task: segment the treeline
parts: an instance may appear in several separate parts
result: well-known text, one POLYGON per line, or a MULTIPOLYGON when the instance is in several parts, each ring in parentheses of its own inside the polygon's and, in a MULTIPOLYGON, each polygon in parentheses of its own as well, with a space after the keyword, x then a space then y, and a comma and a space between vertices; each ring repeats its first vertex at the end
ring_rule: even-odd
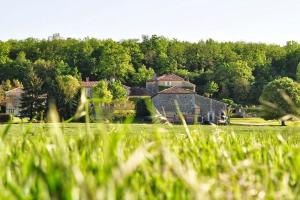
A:
MULTIPOLYGON (((0 43, 0 80, 19 80, 25 86, 30 79, 29 74, 40 74, 36 78, 48 84, 54 84, 55 80, 60 83, 63 88, 64 79, 72 80, 71 76, 80 80, 88 77, 92 80, 108 79, 106 80, 116 79, 129 86, 143 86, 146 80, 151 78, 155 74, 174 73, 184 77, 197 85, 197 93, 202 95, 211 96, 218 99, 232 99, 235 103, 246 104, 257 104, 264 86, 269 82, 277 78, 285 76, 295 79, 300 75, 300 64, 300 44, 293 42, 289 42, 284 46, 256 43, 234 42, 217 42, 213 40, 202 41, 195 43, 180 41, 154 35, 150 37, 144 35, 141 40, 125 40, 117 42, 112 40, 101 40, 90 38, 79 40, 70 38, 66 39, 39 40, 31 38, 24 40, 10 40, 0 43), (60 79, 55 78, 56 74, 61 75, 60 79)), ((56 89, 48 93, 55 93, 60 90, 56 89)))

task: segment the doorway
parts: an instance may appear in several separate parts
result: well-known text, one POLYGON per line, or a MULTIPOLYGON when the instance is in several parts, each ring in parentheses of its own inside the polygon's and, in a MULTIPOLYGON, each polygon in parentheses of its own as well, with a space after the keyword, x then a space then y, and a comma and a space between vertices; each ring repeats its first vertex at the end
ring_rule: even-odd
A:
POLYGON ((208 114, 208 121, 210 122, 214 122, 215 118, 215 113, 213 111, 209 111, 208 114))

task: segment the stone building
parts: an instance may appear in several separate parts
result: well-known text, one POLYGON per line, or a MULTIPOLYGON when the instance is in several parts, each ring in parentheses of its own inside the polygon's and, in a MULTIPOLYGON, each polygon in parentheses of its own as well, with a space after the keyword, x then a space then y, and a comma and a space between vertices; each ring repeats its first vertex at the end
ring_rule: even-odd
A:
POLYGON ((227 108, 226 104, 222 102, 209 98, 198 95, 195 91, 195 85, 174 74, 165 75, 158 77, 153 78, 153 80, 147 81, 146 85, 146 89, 152 94, 152 100, 154 105, 157 110, 171 122, 180 122, 178 114, 178 108, 183 115, 187 123, 202 122, 207 122, 218 123, 222 116, 225 112, 227 108))
POLYGON ((92 96, 92 91, 93 87, 94 87, 100 82, 98 81, 90 81, 88 77, 87 76, 86 81, 82 81, 82 86, 85 90, 86 96, 89 98, 93 97, 92 96))
POLYGON ((224 103, 210 98, 204 97, 200 95, 196 94, 195 97, 195 102, 198 107, 199 107, 200 113, 199 111, 200 115, 198 121, 203 122, 203 121, 207 121, 215 123, 218 123, 219 120, 221 120, 222 113, 223 115, 227 109, 227 105, 224 103))
POLYGON ((163 90, 174 86, 188 90, 195 92, 195 85, 174 74, 169 74, 171 75, 163 75, 159 77, 154 77, 153 79, 146 82, 146 89, 152 93, 153 95, 163 90))
POLYGON ((24 92, 22 88, 18 87, 19 88, 15 88, 6 92, 5 93, 6 109, 6 113, 15 116, 20 116, 20 112, 21 98, 22 93, 24 92))

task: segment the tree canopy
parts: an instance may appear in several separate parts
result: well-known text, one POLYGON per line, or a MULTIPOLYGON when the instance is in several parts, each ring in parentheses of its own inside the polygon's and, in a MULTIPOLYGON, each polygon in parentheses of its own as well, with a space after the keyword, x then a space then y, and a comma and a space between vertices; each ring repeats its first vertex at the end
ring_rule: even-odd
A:
POLYGON ((276 79, 266 85, 260 98, 262 105, 262 116, 266 119, 279 119, 281 118, 284 123, 284 117, 288 115, 299 115, 300 99, 300 84, 287 77, 276 79))
POLYGON ((268 82, 281 77, 288 77, 299 81, 300 45, 296 42, 290 41, 284 46, 272 44, 236 42, 218 42, 211 39, 205 41, 193 42, 180 41, 175 39, 171 39, 161 36, 154 35, 152 36, 143 36, 141 40, 132 39, 119 41, 114 41, 110 39, 104 40, 89 38, 79 40, 70 38, 64 39, 56 38, 47 40, 31 39, 0 41, 0 80, 8 80, 18 79, 23 83, 31 67, 36 68, 35 72, 43 81, 43 89, 52 89, 47 92, 50 99, 55 93, 56 76, 70 75, 81 81, 87 77, 91 80, 116 80, 127 86, 144 86, 146 80, 155 74, 174 73, 180 75, 197 85, 197 92, 201 95, 210 95, 213 91, 213 97, 218 99, 229 98, 240 104, 258 104, 260 95, 268 82))

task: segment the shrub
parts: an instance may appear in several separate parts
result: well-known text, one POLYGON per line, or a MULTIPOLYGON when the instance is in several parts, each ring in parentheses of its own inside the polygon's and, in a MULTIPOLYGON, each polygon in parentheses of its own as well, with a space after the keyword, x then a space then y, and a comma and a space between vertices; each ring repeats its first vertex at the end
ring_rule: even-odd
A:
POLYGON ((263 118, 267 120, 272 119, 280 119, 283 125, 285 125, 285 121, 292 117, 289 116, 299 116, 300 112, 299 113, 300 101, 300 84, 292 79, 287 77, 281 77, 283 78, 276 79, 272 81, 265 86, 261 96, 260 95, 260 100, 262 107, 261 113, 263 118))
POLYGON ((133 119, 135 115, 135 111, 133 110, 115 110, 113 114, 113 121, 118 122, 123 122, 127 120, 128 118, 128 120, 133 119))
POLYGON ((12 115, 4 113, 0 113, 0 122, 3 122, 1 123, 6 122, 12 121, 13 118, 12 115))
POLYGON ((145 121, 152 122, 151 117, 153 115, 154 111, 154 107, 152 101, 150 97, 137 97, 129 99, 132 100, 135 104, 136 113, 135 118, 136 121, 145 121))

